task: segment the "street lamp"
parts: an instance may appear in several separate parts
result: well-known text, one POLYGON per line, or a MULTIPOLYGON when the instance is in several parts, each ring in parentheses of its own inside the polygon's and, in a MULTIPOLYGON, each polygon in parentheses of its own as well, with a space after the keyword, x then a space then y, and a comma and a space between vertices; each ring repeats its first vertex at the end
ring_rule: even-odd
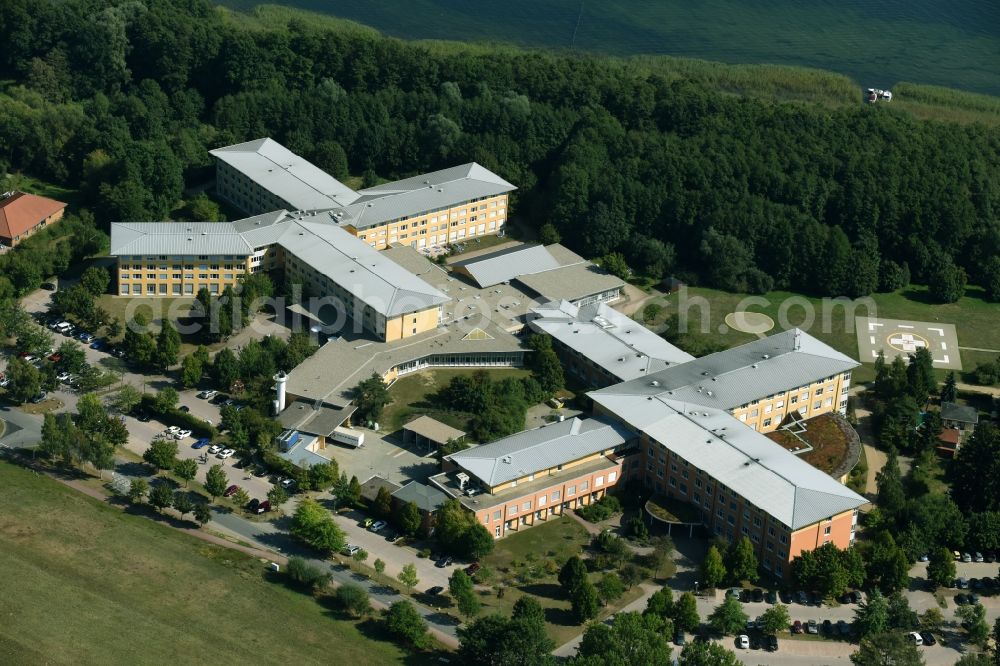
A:
POLYGON ((696 597, 698 593, 698 589, 699 581, 695 581, 694 584, 694 593, 696 597))

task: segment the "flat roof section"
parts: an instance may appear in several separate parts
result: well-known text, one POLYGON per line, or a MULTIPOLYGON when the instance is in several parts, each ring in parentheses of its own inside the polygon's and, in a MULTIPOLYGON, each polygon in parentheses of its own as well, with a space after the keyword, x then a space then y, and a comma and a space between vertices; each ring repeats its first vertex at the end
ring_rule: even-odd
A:
POLYGON ((516 279, 531 290, 539 294, 547 301, 576 301, 592 296, 624 287, 624 281, 587 262, 579 264, 573 264, 539 273, 523 275, 516 279))
POLYGON ((270 138, 262 138, 256 140, 224 147, 209 151, 211 155, 231 166, 265 189, 279 197, 296 210, 315 210, 347 205, 358 199, 359 194, 305 159, 270 138))
POLYGON ((433 513, 443 505, 450 497, 436 488, 415 481, 411 481, 390 494, 403 503, 413 502, 422 511, 429 513, 433 513))
POLYGON ((532 330, 547 334, 622 381, 648 376, 671 365, 692 361, 694 357, 671 344, 645 327, 603 303, 596 303, 579 307, 564 300, 543 305, 532 310, 534 317, 529 323, 532 330))
POLYGON ((420 415, 407 423, 403 426, 403 430, 412 432, 434 443, 441 445, 446 443, 450 440, 456 441, 465 437, 466 433, 430 417, 425 415, 420 415))
POLYGON ((543 245, 523 245, 518 247, 510 248, 465 261, 452 264, 452 268, 468 274, 480 288, 484 288, 512 280, 522 275, 547 271, 559 267, 559 263, 543 245))

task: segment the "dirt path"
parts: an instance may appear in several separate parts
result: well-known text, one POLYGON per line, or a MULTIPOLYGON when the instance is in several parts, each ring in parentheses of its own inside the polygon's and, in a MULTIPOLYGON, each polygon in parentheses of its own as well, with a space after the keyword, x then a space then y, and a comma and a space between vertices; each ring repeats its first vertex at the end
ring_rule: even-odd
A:
POLYGON ((877 492, 876 476, 886 463, 887 457, 885 453, 868 444, 864 444, 865 453, 868 466, 868 470, 866 482, 866 494, 873 497, 877 492))
POLYGON ((624 314, 631 317, 643 307, 648 302, 664 295, 656 290, 647 293, 630 284, 626 283, 623 288, 623 292, 627 300, 624 303, 616 304, 617 308, 624 314))

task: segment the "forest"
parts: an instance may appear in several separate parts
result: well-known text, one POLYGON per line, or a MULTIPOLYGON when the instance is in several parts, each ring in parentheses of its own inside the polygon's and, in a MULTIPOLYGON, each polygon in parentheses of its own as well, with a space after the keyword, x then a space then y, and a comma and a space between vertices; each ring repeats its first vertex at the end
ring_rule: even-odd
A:
POLYGON ((185 187, 212 180, 211 148, 269 135, 340 178, 353 174, 370 183, 475 160, 517 185, 512 211, 547 242, 558 240, 590 258, 621 252, 634 272, 654 279, 669 276, 734 291, 789 289, 819 295, 859 296, 916 282, 930 284, 935 300, 956 301, 968 281, 1000 300, 1000 129, 920 120, 888 105, 837 108, 801 102, 783 103, 724 93, 695 79, 665 78, 628 60, 511 49, 467 51, 459 45, 411 43, 356 29, 338 29, 298 19, 266 29, 232 20, 206 0, 5 0, 0 11, 0 174, 20 172, 80 191, 79 202, 104 230, 112 220, 168 220, 185 187))

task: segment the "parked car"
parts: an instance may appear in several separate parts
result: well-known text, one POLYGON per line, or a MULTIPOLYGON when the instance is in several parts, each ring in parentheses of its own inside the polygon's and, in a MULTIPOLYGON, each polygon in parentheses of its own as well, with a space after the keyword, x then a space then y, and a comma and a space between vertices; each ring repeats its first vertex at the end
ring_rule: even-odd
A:
POLYGON ((918 646, 923 645, 923 640, 921 635, 917 632, 913 631, 914 632, 909 632, 908 636, 913 643, 918 646))
POLYGON ((804 591, 797 591, 796 598, 797 602, 802 605, 808 605, 809 601, 808 594, 804 591))
POLYGON ((963 553, 961 559, 962 563, 971 563, 972 561, 972 556, 968 553, 963 553))
POLYGON ((192 435, 192 430, 182 429, 174 433, 174 438, 178 440, 184 439, 192 435))
POLYGON ((444 588, 441 586, 433 586, 426 591, 426 594, 433 596, 439 595, 443 592, 444 588))
POLYGON ((983 587, 981 580, 977 578, 970 578, 969 583, 970 589, 975 590, 981 590, 983 587))
POLYGON ((741 595, 742 590, 739 588, 730 588, 726 594, 727 597, 731 597, 739 600, 741 595))
POLYGON ((223 450, 223 447, 219 445, 213 445, 209 448, 208 452, 209 454, 214 455, 218 453, 223 450))
POLYGON ((342 552, 343 554, 348 556, 352 556, 360 550, 360 547, 352 544, 347 544, 342 552))
POLYGON ((141 422, 148 422, 152 419, 149 414, 145 412, 140 412, 136 415, 136 419, 141 422))
POLYGON ((756 620, 752 619, 748 619, 746 622, 746 629, 748 633, 752 633, 757 627, 756 620))
POLYGON ((751 593, 748 589, 744 589, 740 591, 739 600, 743 603, 749 603, 752 598, 751 593))
POLYGON ((257 511, 258 514, 262 514, 271 510, 271 505, 269 500, 262 500, 258 506, 257 511))
POLYGON ((235 484, 228 487, 224 493, 224 497, 231 497, 237 493, 241 488, 235 484))
POLYGON ((925 631, 920 633, 924 645, 931 646, 935 645, 937 642, 935 638, 932 633, 925 631))
POLYGON ((217 395, 219 391, 211 390, 207 390, 201 392, 197 394, 197 397, 201 399, 209 400, 217 395))
POLYGON ((822 633, 826 635, 832 634, 833 630, 833 624, 830 619, 826 619, 822 622, 821 629, 822 633))
POLYGON ((207 438, 199 438, 192 446, 193 449, 200 449, 205 447, 210 444, 210 440, 207 438))
POLYGON ((742 634, 737 637, 736 642, 736 647, 742 649, 749 649, 750 643, 748 635, 742 634))
POLYGON ((56 376, 57 381, 64 383, 68 382, 71 376, 71 374, 67 372, 62 372, 56 376))
POLYGON ((393 530, 390 530, 385 533, 385 540, 390 543, 393 543, 399 539, 400 535, 393 530))
POLYGON ((170 436, 175 435, 180 429, 178 426, 172 425, 165 428, 164 433, 170 436))
POLYGON ((851 625, 843 620, 838 620, 836 624, 838 631, 841 636, 846 636, 850 635, 851 631, 851 625))
POLYGON ((791 593, 787 590, 783 589, 779 591, 779 598, 781 602, 786 605, 790 604, 792 601, 792 597, 791 593))
POLYGON ((258 508, 260 504, 260 499, 254 498, 248 502, 247 507, 248 511, 253 513, 257 513, 258 508))
POLYGON ((777 603, 777 593, 773 590, 768 590, 765 596, 767 603, 772 604, 772 605, 777 603))
POLYGON ((104 351, 107 345, 106 341, 98 339, 90 344, 90 348, 97 351, 104 351))
POLYGON ((956 587, 959 589, 967 589, 969 585, 968 579, 964 577, 960 577, 956 579, 956 587))
POLYGON ((821 606, 823 605, 823 595, 817 591, 813 591, 810 596, 811 603, 814 605, 821 606))
POLYGON ((372 532, 376 533, 383 529, 387 525, 386 521, 382 520, 378 520, 369 527, 368 529, 372 532))
POLYGON ((441 558, 436 562, 435 566, 439 568, 444 568, 451 565, 453 562, 453 558, 449 556, 446 556, 441 558))
POLYGON ((862 602, 863 598, 862 594, 859 590, 855 590, 850 593, 851 597, 853 603, 858 604, 862 602))
POLYGON ((225 460, 231 457, 235 454, 235 449, 225 449, 218 454, 217 453, 217 458, 225 460))
POLYGON ((79 334, 78 337, 79 340, 87 344, 88 344, 94 341, 95 337, 94 335, 88 332, 84 331, 79 334))
POLYGON ((792 625, 791 630, 791 634, 803 634, 803 623, 799 620, 795 620, 792 625))
POLYGON ((63 359, 62 354, 57 352, 53 352, 47 356, 47 360, 48 360, 52 363, 57 363, 63 359))
POLYGON ((954 598, 955 604, 959 606, 965 605, 969 603, 968 598, 965 594, 959 592, 954 598))
POLYGON ((759 588, 755 588, 752 592, 752 598, 754 602, 762 602, 764 598, 764 592, 759 588))
POLYGON ((183 413, 187 413, 191 412, 189 407, 185 405, 181 405, 177 410, 183 413))
POLYGON ((766 647, 768 651, 778 651, 778 640, 775 635, 771 634, 771 635, 766 636, 766 647))
POLYGON ((0 375, 0 388, 5 388, 9 385, 11 380, 8 378, 2 375, 0 375))
POLYGON ((973 593, 968 596, 969 604, 971 605, 975 605, 980 603, 981 599, 980 595, 976 594, 977 593, 973 593))
POLYGON ((33 397, 30 401, 31 403, 36 404, 40 403, 46 399, 47 395, 47 391, 41 391, 33 397))
POLYGON ((981 552, 975 552, 974 555, 974 561, 977 563, 982 563, 985 561, 983 556, 981 552))
POLYGON ((280 484, 286 491, 290 491, 294 487, 295 483, 296 483, 294 479, 290 478, 286 478, 281 481, 280 484))
POLYGON ((806 629, 807 633, 815 635, 819 633, 819 629, 818 625, 816 621, 812 619, 807 621, 806 629))
POLYGON ((750 634, 750 648, 754 650, 758 650, 761 648, 761 644, 760 640, 759 635, 755 634, 750 634))

